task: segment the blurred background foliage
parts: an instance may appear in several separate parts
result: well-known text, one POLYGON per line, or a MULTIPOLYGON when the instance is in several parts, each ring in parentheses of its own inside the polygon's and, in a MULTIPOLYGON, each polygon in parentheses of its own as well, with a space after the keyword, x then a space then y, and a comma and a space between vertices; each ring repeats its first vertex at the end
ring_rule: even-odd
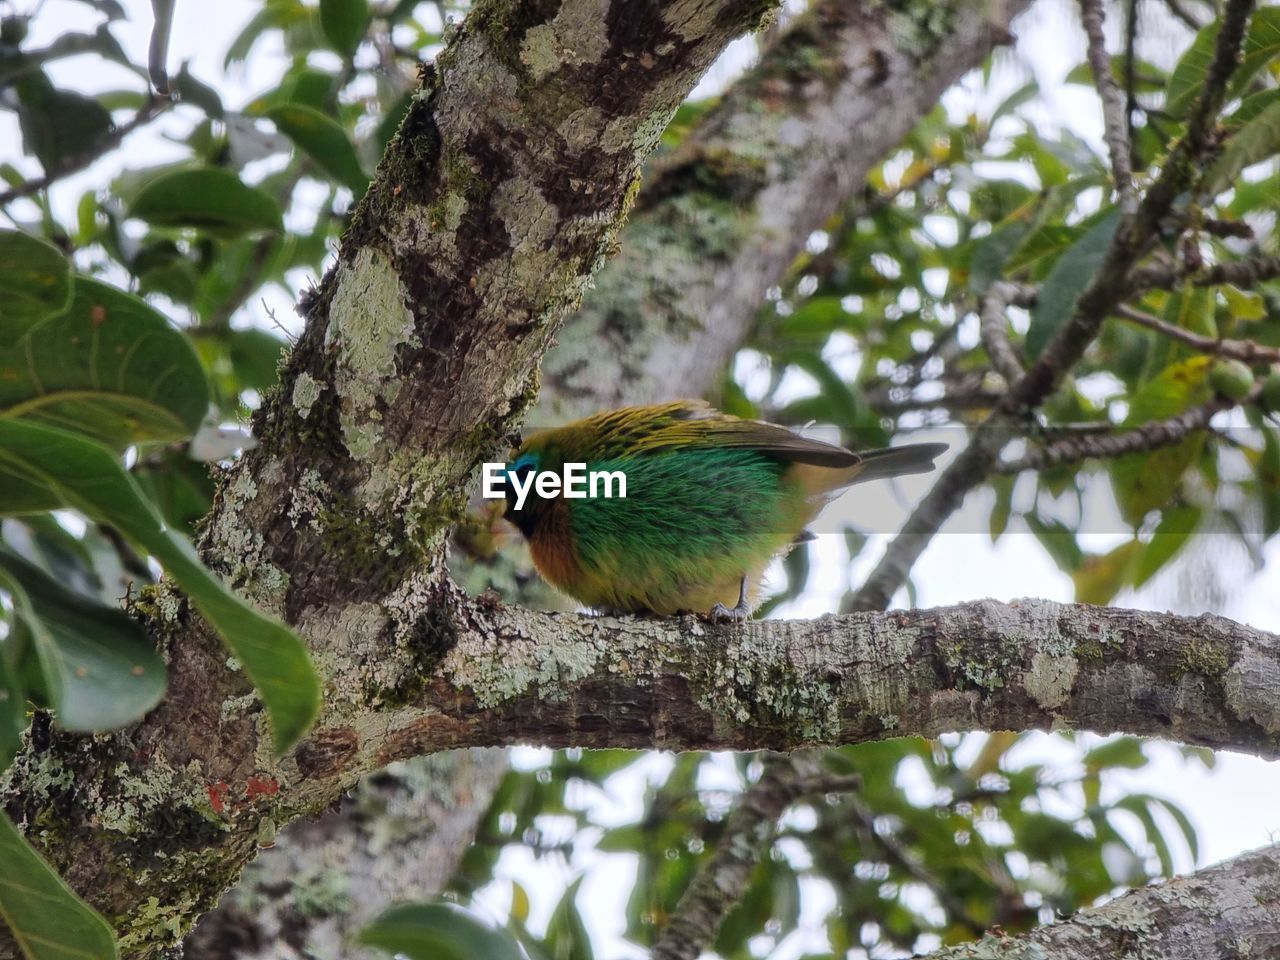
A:
MULTIPOLYGON (((149 88, 147 66, 117 41, 117 27, 147 11, 111 0, 0 3, 0 108, 14 137, 0 167, 2 227, 37 239, 75 270, 149 304, 193 349, 208 390, 182 430, 123 438, 127 471, 172 530, 196 537, 223 465, 251 440, 245 429, 298 325, 263 298, 294 300, 326 270, 349 213, 405 111, 423 61, 430 61, 466 3, 265 0, 224 53, 228 75, 260 61, 279 68, 248 97, 229 95, 221 79, 162 59, 174 99, 149 88), (80 90, 60 67, 73 59, 85 81, 80 90)), ((864 194, 812 237, 713 398, 727 411, 793 425, 835 425, 856 446, 878 445, 946 427, 958 438, 988 412, 1005 387, 979 341, 978 300, 997 280, 1042 283, 1068 302, 1085 284, 1115 225, 1101 145, 1059 118, 1016 55, 1000 54, 928 115, 869 179, 864 194)), ((885 956, 971 938, 989 928, 1020 931, 1197 859, 1196 832, 1172 797, 1103 789, 1111 775, 1150 763, 1139 741, 1061 734, 1054 763, 1032 760, 1017 736, 1000 734, 900 740, 823 752, 823 767, 862 775, 862 791, 797 802, 715 945, 723 958, 885 956)), ((1029 530, 1085 602, 1104 603, 1195 563, 1199 532, 1224 532, 1255 567, 1280 525, 1280 391, 1267 362, 1249 363, 1235 384, 1196 350, 1139 324, 1115 320, 1040 413, 1025 449, 1063 437, 1097 435, 1180 414, 1217 396, 1235 406, 1229 428, 1201 432, 1172 447, 991 478, 988 538, 1029 530), (1120 522, 1092 517, 1102 488, 1120 522), (1109 524, 1116 536, 1102 549, 1088 532, 1109 524)), ((582 882, 593 875, 625 889, 625 919, 614 931, 639 948, 649 944, 718 840, 734 796, 759 775, 760 757, 525 750, 499 789, 447 895, 506 926, 529 956, 581 960, 608 954, 582 882)), ((1276 252, 1280 8, 1259 11, 1217 135, 1222 145, 1211 188, 1183 198, 1163 253, 1190 265, 1276 252)), ((1213 40, 1213 6, 1193 0, 1107 6, 1113 23, 1134 22, 1112 66, 1126 93, 1136 171, 1155 169, 1182 128, 1213 40)), ((155 579, 159 569, 112 520, 82 508, 10 517, 2 525, 4 551, 96 604, 111 604, 155 579)), ((1280 286, 1270 280, 1247 285, 1181 283, 1143 295, 1140 310, 1182 330, 1280 348, 1280 286)), ((832 585, 814 582, 818 545, 807 545, 788 556, 765 612, 832 585)), ((460 541, 477 581, 508 537, 486 516, 460 541)), ((12 305, 29 295, 38 316, 59 315, 32 284, 38 267, 0 275, 12 305)), ((1033 340, 1062 319, 1043 305, 1013 314, 1015 338, 1033 340)), ((666 132, 663 149, 673 148, 714 100, 714 93, 686 103, 666 132)), ((875 538, 849 527, 838 560, 853 563, 875 538)), ((2 591, 10 648, 23 630, 11 587, 2 591)), ((1093 78, 1084 62, 1066 77, 1087 94, 1093 78)), ((0 388, 0 417, 20 404, 0 388)), ((1187 762, 1212 765, 1212 755, 1187 749, 1187 762)), ((34 683, 27 695, 47 705, 53 697, 34 683)))

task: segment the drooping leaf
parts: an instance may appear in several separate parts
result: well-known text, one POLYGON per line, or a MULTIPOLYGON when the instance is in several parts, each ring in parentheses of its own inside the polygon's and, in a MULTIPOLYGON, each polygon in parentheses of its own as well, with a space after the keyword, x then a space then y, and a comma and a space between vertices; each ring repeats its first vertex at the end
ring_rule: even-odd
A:
POLYGON ((71 265, 58 249, 51 244, 24 232, 0 229, 0 342, 8 342, 22 335, 30 324, 47 316, 55 315, 66 309, 71 299, 71 265))
POLYGON ((40 570, 0 546, 0 579, 13 597, 16 613, 25 623, 43 679, 43 692, 61 727, 69 731, 92 732, 117 728, 139 719, 160 701, 165 689, 165 667, 138 624, 120 611, 94 602, 59 585, 40 570))
POLYGON ((5 814, 0 810, 0 862, 5 866, 0 872, 0 917, 9 928, 23 953, 30 960, 114 960, 118 956, 112 932, 105 922, 84 903, 26 842, 5 814))
POLYGON ((321 26, 326 38, 335 51, 345 56, 352 54, 363 36, 369 17, 369 8, 367 0, 320 0, 319 13, 321 26))
POLYGON ((305 732, 319 708, 319 685, 304 644, 287 627, 261 613, 233 593, 202 564, 187 540, 173 533, 109 449, 75 434, 21 421, 0 419, 0 491, 0 513, 69 506, 96 520, 109 523, 158 560, 217 631, 240 662, 259 693, 270 716, 276 751, 283 752, 305 732))
POLYGON ((434 903, 397 906, 385 912, 358 935, 358 942, 417 960, 524 960, 523 954, 514 938, 506 932, 491 928, 468 912, 449 904, 434 903))
POLYGON ((1202 514, 1200 507, 1185 505, 1166 509, 1150 540, 1137 559, 1133 574, 1133 585, 1136 589, 1148 582, 1186 543, 1197 527, 1202 514))
POLYGON ((369 177, 362 167, 353 145, 341 126, 318 110, 301 104, 286 104, 271 109, 266 114, 291 140, 337 182, 348 187, 359 197, 363 194, 369 183, 369 177))
POLYGON ((72 304, 65 312, 36 323, 12 346, 0 346, 0 417, 16 417, 75 430, 118 449, 133 443, 181 439, 191 435, 208 411, 208 393, 202 368, 187 339, 167 322, 164 317, 139 298, 92 279, 79 276, 74 280, 72 304))
POLYGON ((129 214, 159 226, 202 228, 221 236, 235 236, 259 230, 278 231, 282 230, 282 213, 276 200, 264 190, 247 185, 232 171, 216 167, 178 170, 159 176, 144 186, 132 203, 129 214))
POLYGON ((1101 605, 1108 604, 1129 582, 1131 568, 1142 547, 1141 543, 1135 539, 1127 542, 1104 554, 1087 556, 1071 574, 1075 590, 1075 602, 1101 605))
MULTIPOLYGON (((1204 433, 1197 432, 1178 444, 1116 458, 1110 465, 1111 480, 1122 517, 1129 523, 1137 527, 1151 510, 1163 507, 1171 501, 1187 468, 1195 461, 1204 442, 1204 433)), ((1158 376, 1143 385, 1131 401, 1124 426, 1135 426, 1176 416, 1194 404, 1206 402, 1211 393, 1206 377, 1213 358, 1199 356, 1169 366, 1158 376)))
POLYGON ((1032 313, 1025 344, 1028 357, 1034 360, 1072 316, 1079 298, 1092 280, 1109 250, 1118 220, 1118 211, 1113 210, 1100 218, 1070 247, 1060 256, 1044 282, 1032 313))

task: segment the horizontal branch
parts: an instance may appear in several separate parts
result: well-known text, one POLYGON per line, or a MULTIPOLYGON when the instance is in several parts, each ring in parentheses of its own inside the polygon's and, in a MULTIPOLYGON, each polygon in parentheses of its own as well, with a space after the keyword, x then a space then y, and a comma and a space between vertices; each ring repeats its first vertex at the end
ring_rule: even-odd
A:
POLYGON ((1006 604, 988 600, 929 610, 880 612, 804 621, 767 621, 720 628, 694 619, 637 619, 539 613, 455 596, 436 607, 453 609, 446 620, 434 620, 424 637, 453 637, 453 647, 420 679, 419 693, 401 706, 318 730, 297 752, 301 772, 348 778, 396 759, 452 747, 520 743, 560 746, 727 750, 784 749, 962 730, 1082 729, 1150 736, 1273 757, 1280 756, 1280 637, 1212 615, 1197 617, 1030 600, 1006 604))
POLYGON ((1040 470, 1093 458, 1109 459, 1177 444, 1193 433, 1207 428, 1215 415, 1236 406, 1235 401, 1219 396, 1215 396, 1208 401, 1171 418, 1146 423, 1132 429, 1115 432, 1087 433, 1056 440, 1019 458, 999 462, 996 473, 1011 475, 1030 470, 1040 470))
POLYGON ((1125 305, 1119 305, 1114 312, 1121 317, 1197 350, 1214 355, 1237 359, 1247 363, 1266 362, 1280 362, 1280 348, 1262 345, 1250 340, 1239 340, 1208 337, 1169 323, 1144 311, 1125 305))
POLYGON ((1188 281, 1198 286, 1212 286, 1226 283, 1244 287, 1252 287, 1262 282, 1280 277, 1280 255, 1259 255, 1221 263, 1194 271, 1169 262, 1156 262, 1139 267, 1131 273, 1129 285, 1130 293, 1138 293, 1154 288, 1169 289, 1188 281))
POLYGON ((1068 920, 1045 926, 1021 936, 988 935, 981 940, 929 954, 929 960, 1026 960, 1051 957, 1055 960, 1113 960, 1118 957, 1155 957, 1179 960, 1222 957, 1265 958, 1280 956, 1280 845, 1273 845, 1229 859, 1199 872, 1127 893, 1098 908, 1084 910, 1068 920))

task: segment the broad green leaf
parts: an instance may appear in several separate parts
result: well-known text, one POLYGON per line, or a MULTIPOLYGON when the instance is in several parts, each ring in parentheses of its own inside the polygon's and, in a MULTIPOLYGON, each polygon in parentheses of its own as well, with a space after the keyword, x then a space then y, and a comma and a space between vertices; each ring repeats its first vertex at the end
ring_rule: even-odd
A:
POLYGON ((1123 587, 1127 585, 1131 568, 1142 547, 1139 541, 1131 540, 1104 554, 1087 556, 1071 574, 1075 590, 1075 602, 1102 605, 1110 603, 1123 587))
POLYGON ((1020 106, 1040 96, 1041 91, 1038 84, 1035 80, 1031 80, 1013 92, 994 109, 989 121, 989 125, 994 126, 996 122, 1004 116, 1012 113, 1020 106))
POLYGON ((296 145, 313 159, 321 168, 338 182, 348 187, 359 197, 363 194, 369 183, 369 176, 363 169, 354 147, 341 126, 318 110, 299 104, 287 104, 270 109, 266 114, 296 145))
POLYGON ((64 161, 88 153, 112 127, 111 115, 98 101, 78 93, 57 89, 41 71, 25 74, 14 86, 18 97, 18 116, 25 150, 38 158, 46 171, 57 169, 64 161))
POLYGON ((386 911, 359 933, 358 942, 416 960, 524 960, 523 953, 510 933, 489 927, 468 912, 447 903, 401 905, 386 911))
MULTIPOLYGON (((1178 444, 1116 458, 1110 465, 1111 480, 1122 517, 1133 526, 1139 525, 1151 510, 1166 506, 1173 497, 1187 468, 1195 461, 1204 442, 1204 432, 1197 432, 1178 444)), ((1211 394, 1206 377, 1213 358, 1199 356, 1169 366, 1156 377, 1142 386, 1132 400, 1124 425, 1131 427, 1176 416, 1194 404, 1206 402, 1211 394)))
POLYGON ((1099 771, 1110 768, 1139 769, 1145 766, 1150 762, 1142 747, 1142 741, 1133 737, 1117 737, 1087 751, 1082 758, 1084 765, 1092 771, 1099 771))
POLYGON ((0 477, 4 482, 0 513, 13 511, 11 500, 29 509, 34 501, 40 509, 64 506, 76 509, 93 519, 111 524, 159 561, 228 645, 259 692, 271 719, 276 751, 283 752, 306 731, 319 709, 319 684, 301 639, 280 623, 262 614, 233 593, 201 563, 188 541, 170 531, 156 510, 109 449, 75 434, 25 422, 0 419, 0 477))
POLYGON ((70 303, 72 282, 70 264, 60 251, 50 243, 21 231, 0 230, 0 343, 10 342, 20 336, 33 322, 64 311, 70 303))
POLYGON ((208 392, 201 366, 187 339, 142 299, 83 276, 74 279, 72 306, 62 314, 40 321, 12 346, 0 346, 0 416, 50 424, 82 433, 118 449, 133 443, 183 439, 196 429, 208 410, 208 392))
MULTIPOLYGON (((1199 31, 1194 41, 1179 61, 1171 75, 1166 91, 1165 110, 1177 118, 1187 115, 1203 89, 1221 25, 1221 19, 1216 19, 1199 31)), ((1246 36, 1240 62, 1227 84, 1227 99, 1233 99, 1246 89, 1253 77, 1280 54, 1280 7, 1264 6, 1255 11, 1246 36)))
POLYGON ((364 34, 369 17, 369 9, 367 0, 320 0, 319 13, 321 27, 330 45, 340 54, 348 56, 354 52, 364 34))
POLYGON ((221 236, 235 236, 259 230, 279 232, 282 228, 282 213, 276 200, 265 191, 245 184, 233 171, 216 167, 178 170, 157 177, 144 186, 131 205, 130 215, 160 226, 202 228, 221 236))
POLYGON ((1073 314, 1077 301, 1092 280, 1110 247, 1118 221, 1118 211, 1113 210, 1096 221, 1093 226, 1059 257, 1043 284, 1032 313, 1025 344, 1028 357, 1035 360, 1073 314))
POLYGON ((1237 108, 1228 116, 1223 118, 1224 124, 1233 129, 1238 129, 1259 115, 1266 109, 1280 101, 1280 88, 1271 88, 1245 97, 1237 108))
POLYGON ((1280 100, 1266 107, 1229 139, 1218 158, 1206 173, 1204 180, 1204 190, 1207 195, 1214 196, 1230 188, 1245 168, 1274 156, 1280 149, 1280 100))
POLYGON ((8 927, 26 957, 30 960, 113 960, 118 957, 112 932, 105 922, 80 899, 25 841, 5 814, 0 810, 0 863, 5 866, 0 872, 0 917, 8 927))
POLYGON ((1198 506, 1176 506, 1163 511, 1162 518, 1136 562, 1133 574, 1133 587, 1138 588, 1146 584, 1184 545, 1197 528, 1202 512, 1198 506))
POLYGON ((90 600, 59 585, 36 567, 0 546, 0 581, 13 597, 16 614, 25 622, 43 679, 44 694, 63 729, 80 732, 95 732, 123 726, 140 718, 160 701, 165 689, 166 668, 139 625, 121 611, 90 600))

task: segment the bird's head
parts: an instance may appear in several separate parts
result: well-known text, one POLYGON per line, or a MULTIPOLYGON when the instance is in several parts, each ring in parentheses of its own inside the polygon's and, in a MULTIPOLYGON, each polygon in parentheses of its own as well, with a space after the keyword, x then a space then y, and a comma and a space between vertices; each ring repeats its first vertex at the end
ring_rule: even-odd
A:
POLYGON ((505 497, 506 501, 505 517, 528 536, 536 524, 543 502, 534 489, 533 479, 541 468, 543 457, 542 451, 528 449, 526 444, 506 467, 505 497), (528 489, 523 502, 517 509, 518 497, 518 489, 528 489))

